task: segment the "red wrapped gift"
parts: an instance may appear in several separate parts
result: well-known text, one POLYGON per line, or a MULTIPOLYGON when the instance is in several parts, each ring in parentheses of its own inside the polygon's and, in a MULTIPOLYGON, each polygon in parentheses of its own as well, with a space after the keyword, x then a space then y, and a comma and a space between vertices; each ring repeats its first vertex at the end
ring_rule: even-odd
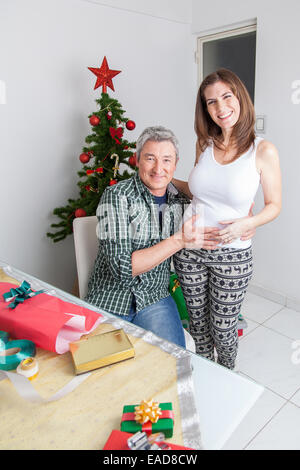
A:
POLYGON ((103 320, 103 316, 93 311, 77 305, 62 300, 54 296, 45 293, 41 293, 33 297, 27 298, 23 303, 19 303, 14 309, 8 308, 8 304, 4 301, 3 294, 17 287, 13 284, 4 282, 0 282, 0 330, 6 331, 14 338, 22 339, 26 338, 34 342, 37 347, 61 354, 69 350, 69 342, 78 341, 82 335, 91 332, 103 320))
MULTIPOLYGON (((133 434, 117 430, 113 430, 103 448, 103 450, 130 450, 127 444, 128 438, 132 436, 133 434)), ((160 442, 161 445, 166 444, 173 450, 178 450, 182 449, 191 450, 195 450, 190 448, 174 444, 167 442, 160 442)))

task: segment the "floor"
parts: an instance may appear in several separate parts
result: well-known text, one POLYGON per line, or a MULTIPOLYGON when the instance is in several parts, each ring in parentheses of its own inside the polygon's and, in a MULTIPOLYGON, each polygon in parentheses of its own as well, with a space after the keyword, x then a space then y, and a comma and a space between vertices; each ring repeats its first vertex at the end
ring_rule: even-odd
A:
POLYGON ((248 324, 240 340, 237 367, 238 373, 261 384, 265 387, 265 391, 222 449, 273 450, 279 449, 288 450, 300 450, 300 312, 289 309, 279 304, 248 292, 243 305, 243 314, 248 324))

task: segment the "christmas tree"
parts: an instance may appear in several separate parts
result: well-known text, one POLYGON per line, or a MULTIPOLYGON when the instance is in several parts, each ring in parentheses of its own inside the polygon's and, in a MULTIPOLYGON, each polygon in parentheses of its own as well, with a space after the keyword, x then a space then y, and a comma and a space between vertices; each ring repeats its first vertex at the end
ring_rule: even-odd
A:
POLYGON ((79 188, 79 198, 75 199, 68 199, 68 205, 54 209, 53 214, 62 220, 58 223, 50 224, 53 228, 57 229, 55 233, 46 233, 55 242, 62 240, 73 232, 73 221, 75 217, 91 216, 96 214, 96 210, 101 196, 106 187, 117 183, 132 176, 126 169, 121 173, 119 172, 120 164, 125 164, 133 171, 136 166, 135 142, 129 142, 123 138, 124 129, 131 130, 135 129, 135 123, 124 116, 125 112, 118 101, 110 97, 107 92, 107 85, 114 91, 112 77, 121 72, 108 69, 106 57, 105 56, 100 68, 88 68, 98 77, 94 89, 102 85, 103 89, 100 99, 96 99, 99 110, 89 116, 89 121, 92 127, 92 134, 88 135, 85 140, 86 144, 83 148, 79 158, 84 167, 78 172, 79 180, 77 184, 79 188))

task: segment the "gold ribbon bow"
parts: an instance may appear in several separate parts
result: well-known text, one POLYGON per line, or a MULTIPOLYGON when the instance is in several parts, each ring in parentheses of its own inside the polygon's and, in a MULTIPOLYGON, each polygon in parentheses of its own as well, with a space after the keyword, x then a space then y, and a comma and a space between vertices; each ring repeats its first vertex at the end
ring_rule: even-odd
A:
POLYGON ((152 423, 156 423, 162 414, 162 412, 159 406, 159 403, 152 401, 154 400, 145 401, 147 400, 142 400, 140 404, 141 405, 136 406, 135 409, 135 419, 137 423, 144 424, 151 420, 152 423))

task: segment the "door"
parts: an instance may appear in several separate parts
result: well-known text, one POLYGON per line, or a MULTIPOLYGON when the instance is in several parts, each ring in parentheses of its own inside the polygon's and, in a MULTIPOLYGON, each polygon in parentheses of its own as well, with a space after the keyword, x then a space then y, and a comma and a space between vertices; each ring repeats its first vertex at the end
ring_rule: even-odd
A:
POLYGON ((245 27, 232 30, 216 34, 203 36, 198 38, 197 51, 199 85, 207 75, 221 68, 226 68, 236 73, 246 86, 254 104, 255 90, 255 73, 256 51, 256 25, 245 27))

